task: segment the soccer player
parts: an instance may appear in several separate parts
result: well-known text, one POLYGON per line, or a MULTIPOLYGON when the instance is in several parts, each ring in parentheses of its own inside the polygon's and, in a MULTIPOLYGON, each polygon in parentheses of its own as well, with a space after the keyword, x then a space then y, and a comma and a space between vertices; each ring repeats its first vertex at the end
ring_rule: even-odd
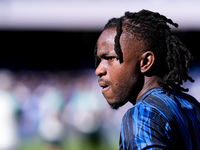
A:
POLYGON ((193 58, 191 54, 184 44, 172 33, 169 24, 178 27, 178 24, 158 13, 147 10, 143 10, 133 13, 127 11, 123 17, 110 19, 105 26, 103 31, 98 39, 95 51, 96 75, 99 76, 99 84, 102 88, 102 92, 107 101, 113 109, 117 109, 129 101, 134 105, 128 110, 124 116, 122 121, 120 137, 119 150, 143 150, 150 149, 191 150, 200 150, 200 104, 196 99, 185 93, 189 90, 182 87, 183 82, 188 80, 194 82, 187 72, 193 58))

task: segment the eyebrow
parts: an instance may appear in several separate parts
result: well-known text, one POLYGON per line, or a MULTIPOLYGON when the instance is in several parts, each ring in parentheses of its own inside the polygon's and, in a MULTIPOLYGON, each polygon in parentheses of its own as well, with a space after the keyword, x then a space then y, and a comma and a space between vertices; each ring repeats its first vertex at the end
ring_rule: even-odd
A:
MULTIPOLYGON (((117 55, 115 51, 114 52, 114 48, 112 51, 109 51, 103 50, 102 54, 101 52, 99 56, 102 57, 109 55, 117 55)), ((97 54, 98 54, 98 53, 97 52, 97 54)))

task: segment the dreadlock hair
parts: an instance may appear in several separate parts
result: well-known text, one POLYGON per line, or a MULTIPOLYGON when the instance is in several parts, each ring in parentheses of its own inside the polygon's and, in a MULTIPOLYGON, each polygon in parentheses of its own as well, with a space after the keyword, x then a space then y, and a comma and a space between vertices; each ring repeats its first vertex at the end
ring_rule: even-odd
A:
MULTIPOLYGON (((136 13, 126 12, 125 11, 125 15, 119 18, 111 18, 105 26, 103 30, 116 27, 116 31, 117 33, 115 39, 115 51, 118 57, 117 58, 122 64, 123 60, 123 55, 121 50, 120 41, 120 37, 123 31, 123 29, 127 32, 132 34, 139 40, 143 40, 145 43, 155 55, 155 62, 152 68, 152 72, 158 76, 162 77, 162 81, 158 81, 159 85, 165 89, 169 90, 173 90, 181 92, 182 91, 189 91, 181 86, 182 84, 188 80, 194 83, 194 80, 188 75, 187 71, 189 70, 190 64, 193 59, 192 55, 187 48, 176 36, 172 34, 171 30, 168 24, 170 24, 177 28, 178 24, 169 19, 162 15, 156 12, 152 12, 148 10, 142 10, 136 13)), ((97 44, 95 50, 95 62, 96 68, 100 62, 99 58, 97 56, 97 44)))

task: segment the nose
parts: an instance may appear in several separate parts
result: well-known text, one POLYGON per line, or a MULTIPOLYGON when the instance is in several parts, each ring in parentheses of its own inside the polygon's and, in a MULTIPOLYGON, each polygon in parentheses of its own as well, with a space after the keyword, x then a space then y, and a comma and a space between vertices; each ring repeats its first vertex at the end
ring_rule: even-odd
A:
POLYGON ((104 75, 106 75, 107 71, 106 72, 106 68, 101 62, 96 69, 95 72, 96 75, 100 77, 104 75))

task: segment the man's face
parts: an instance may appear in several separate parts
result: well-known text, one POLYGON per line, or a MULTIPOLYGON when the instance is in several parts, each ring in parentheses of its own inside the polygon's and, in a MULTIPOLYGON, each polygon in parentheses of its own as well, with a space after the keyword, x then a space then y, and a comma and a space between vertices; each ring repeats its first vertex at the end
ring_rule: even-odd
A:
POLYGON ((98 77, 99 75, 99 84, 102 88, 102 92, 107 101, 112 108, 116 109, 123 105, 129 101, 135 104, 135 100, 143 84, 143 81, 141 77, 140 68, 140 57, 141 42, 134 39, 129 40, 131 38, 126 36, 123 32, 120 38, 120 43, 123 55, 123 62, 121 63, 117 59, 117 55, 114 49, 115 42, 114 41, 116 34, 116 28, 110 28, 112 29, 107 29, 103 31, 98 40, 97 45, 97 55, 100 59, 100 62, 95 72, 98 77))

